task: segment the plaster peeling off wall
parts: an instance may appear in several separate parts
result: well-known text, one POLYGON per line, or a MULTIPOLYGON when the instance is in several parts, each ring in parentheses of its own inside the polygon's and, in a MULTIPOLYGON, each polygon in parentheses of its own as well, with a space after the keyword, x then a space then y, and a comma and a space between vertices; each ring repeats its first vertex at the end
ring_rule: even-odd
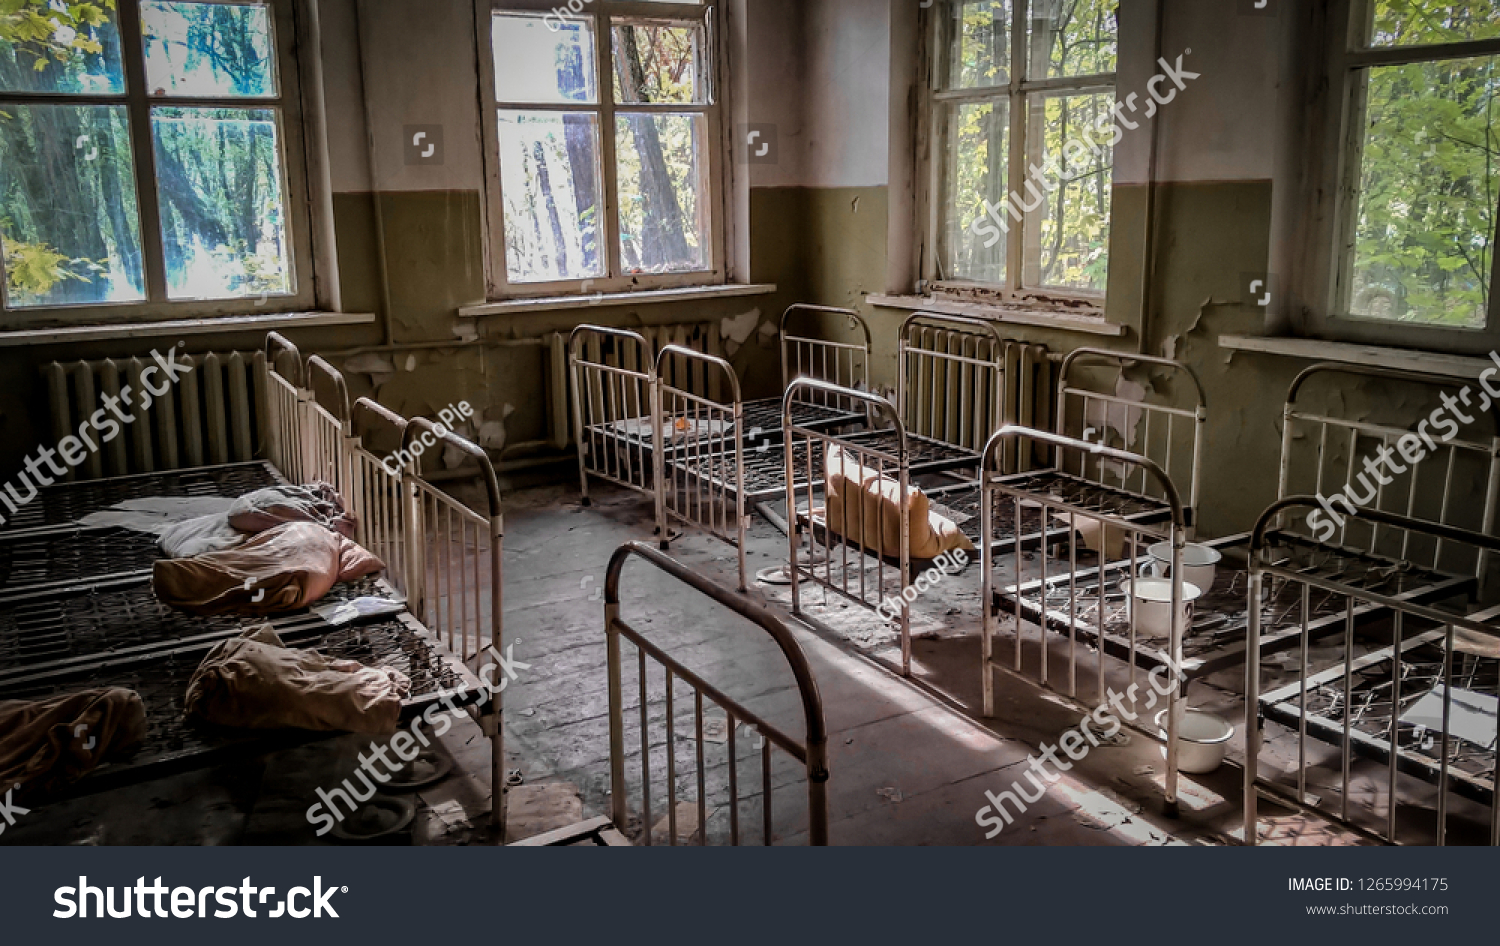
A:
MULTIPOLYGON (((1142 409, 1090 399, 1085 414, 1085 423, 1087 427, 1104 434, 1102 442, 1107 443, 1115 442, 1111 432, 1129 449, 1135 446, 1138 428, 1143 416, 1142 409)), ((1139 403, 1144 402, 1148 389, 1143 385, 1129 379, 1122 373, 1117 379, 1115 386, 1115 396, 1121 400, 1139 403)))

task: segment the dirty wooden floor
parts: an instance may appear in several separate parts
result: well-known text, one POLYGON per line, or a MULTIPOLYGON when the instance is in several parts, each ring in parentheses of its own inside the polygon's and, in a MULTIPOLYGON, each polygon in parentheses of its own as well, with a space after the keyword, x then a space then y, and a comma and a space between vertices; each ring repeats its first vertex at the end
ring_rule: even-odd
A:
MULTIPOLYGON (((1181 817, 1168 819, 1161 810, 1161 744, 1135 732, 1127 745, 1096 747, 992 840, 975 820, 989 790, 998 794, 1023 777, 1028 757, 1078 723, 1079 713, 1034 687, 1000 680, 996 718, 980 717, 977 563, 917 603, 912 681, 890 671, 900 655, 894 630, 851 603, 813 591, 803 601, 818 629, 787 619, 811 664, 821 694, 829 733, 828 805, 831 843, 844 845, 1001 844, 1041 845, 1220 844, 1240 832, 1239 768, 1225 765, 1211 777, 1183 777, 1181 817)), ((511 841, 610 810, 608 706, 602 596, 608 556, 626 540, 652 540, 650 502, 622 490, 596 489, 592 507, 580 506, 576 486, 553 486, 509 495, 505 539, 505 635, 523 669, 506 693, 507 770, 520 770, 519 785, 508 790, 511 841)), ((319 844, 304 814, 319 788, 332 788, 351 775, 370 738, 347 736, 291 751, 38 809, 4 835, 9 843, 158 844, 319 844)), ((763 631, 638 560, 624 571, 622 617, 726 695, 797 739, 803 731, 797 694, 784 659, 763 631)), ((490 744, 467 719, 440 740, 456 764, 451 777, 415 795, 415 825, 395 843, 436 844, 497 843, 488 819, 490 744)), ((641 842, 649 821, 656 843, 666 842, 667 720, 664 677, 658 666, 648 672, 649 761, 653 785, 649 820, 639 792, 642 755, 636 654, 626 646, 625 672, 629 836, 641 842)), ((698 825, 692 692, 678 679, 673 714, 679 841, 694 840, 698 825)), ((805 841, 807 783, 789 756, 773 752, 771 841, 805 841)), ((762 753, 753 734, 739 729, 735 739, 741 841, 761 843, 764 811, 762 753)), ((709 841, 726 841, 732 824, 727 743, 705 740, 704 798, 709 841)), ((712 538, 690 533, 672 543, 671 554, 724 584, 734 583, 734 552, 712 538)), ((1353 838, 1317 820, 1282 811, 1270 819, 1269 837, 1283 843, 1351 843, 1353 838)), ((786 537, 754 516, 748 556, 750 574, 786 559, 786 537)), ((750 595, 786 616, 788 588, 751 581, 750 595)), ((1205 689, 1193 702, 1224 703, 1224 695, 1205 689)))

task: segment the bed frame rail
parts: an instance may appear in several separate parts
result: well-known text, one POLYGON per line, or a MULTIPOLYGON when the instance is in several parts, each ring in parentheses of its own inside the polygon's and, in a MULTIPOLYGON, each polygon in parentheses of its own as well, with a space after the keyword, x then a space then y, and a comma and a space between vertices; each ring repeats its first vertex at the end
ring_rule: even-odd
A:
POLYGON ((696 831, 697 844, 706 846, 709 837, 708 780, 705 746, 705 703, 724 711, 727 726, 729 843, 742 844, 739 772, 741 757, 735 730, 743 723, 760 736, 762 843, 773 844, 773 749, 790 756, 803 769, 807 794, 807 837, 810 845, 828 844, 827 737, 820 693, 805 655, 788 628, 767 609, 715 583, 649 546, 633 542, 618 548, 610 559, 605 586, 605 612, 610 718, 611 799, 614 824, 622 828, 629 822, 631 794, 627 774, 625 683, 623 677, 623 642, 634 646, 637 660, 642 844, 653 844, 651 698, 648 673, 654 663, 664 673, 667 835, 669 845, 679 844, 679 825, 677 732, 679 700, 691 700, 695 751, 696 831), (630 558, 637 557, 758 626, 774 640, 787 662, 799 691, 805 734, 800 741, 722 692, 632 627, 621 615, 621 572, 630 558), (676 683, 684 684, 689 692, 678 697, 676 683))

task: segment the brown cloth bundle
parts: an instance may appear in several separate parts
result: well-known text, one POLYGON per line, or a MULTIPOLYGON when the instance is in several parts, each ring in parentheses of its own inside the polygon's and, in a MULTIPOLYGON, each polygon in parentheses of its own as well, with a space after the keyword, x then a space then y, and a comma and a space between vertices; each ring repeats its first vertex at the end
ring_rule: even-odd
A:
POLYGON ((203 616, 230 613, 261 616, 283 613, 305 607, 322 598, 339 581, 351 581, 382 570, 384 565, 374 556, 350 540, 313 523, 295 522, 264 531, 233 549, 209 553, 192 558, 157 560, 153 568, 153 585, 158 598, 172 607, 203 616))
POLYGON ((202 662, 191 679, 184 704, 185 714, 218 725, 252 729, 294 728, 317 731, 344 731, 375 734, 395 733, 403 700, 410 691, 409 679, 399 671, 366 667, 354 661, 331 659, 315 651, 287 649, 269 624, 247 630, 243 636, 217 645, 202 662))
POLYGON ((350 539, 356 534, 356 519, 346 511, 342 497, 332 485, 324 482, 316 482, 307 486, 276 486, 254 491, 237 499, 227 512, 228 524, 241 533, 257 534, 290 522, 313 522, 350 539))
POLYGON ((84 777, 105 760, 126 756, 143 742, 147 732, 145 706, 137 693, 120 687, 76 692, 41 701, 0 701, 0 789, 9 790, 18 782, 22 786, 18 794, 24 799, 48 795, 84 777))
MULTIPOLYGON (((825 514, 828 528, 867 549, 886 556, 897 557, 900 551, 901 501, 899 482, 863 465, 836 445, 829 445, 827 453, 825 475, 827 502, 825 514)), ((963 549, 972 551, 974 546, 952 521, 930 510, 930 502, 925 493, 910 484, 905 498, 909 514, 909 554, 912 559, 933 559, 945 552, 963 549)))

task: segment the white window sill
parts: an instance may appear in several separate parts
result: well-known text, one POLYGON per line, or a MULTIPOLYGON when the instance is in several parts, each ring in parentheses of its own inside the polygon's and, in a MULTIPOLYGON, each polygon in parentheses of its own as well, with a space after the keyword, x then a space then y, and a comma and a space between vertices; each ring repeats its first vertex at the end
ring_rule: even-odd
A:
POLYGON ((1495 366, 1490 359, 1441 354, 1378 346, 1300 338, 1225 335, 1219 337, 1219 346, 1227 350, 1276 355, 1312 361, 1345 363, 1415 371, 1473 381, 1486 366, 1495 366))
POLYGON ((773 294, 777 287, 773 284, 731 284, 727 285, 664 289, 533 298, 524 298, 484 303, 461 307, 458 312, 461 317, 478 317, 495 315, 646 304, 773 294))
POLYGON ((919 296, 870 295, 866 300, 872 305, 878 307, 968 316, 997 322, 1115 337, 1123 336, 1126 332, 1125 326, 1108 322, 1100 318, 1079 315, 1038 307, 1014 307, 973 303, 961 303, 919 296))
POLYGON ((297 312, 230 316, 180 320, 124 322, 113 324, 96 324, 27 329, 0 330, 0 348, 128 338, 213 334, 248 331, 266 331, 275 329, 374 323, 376 316, 372 313, 297 312))

